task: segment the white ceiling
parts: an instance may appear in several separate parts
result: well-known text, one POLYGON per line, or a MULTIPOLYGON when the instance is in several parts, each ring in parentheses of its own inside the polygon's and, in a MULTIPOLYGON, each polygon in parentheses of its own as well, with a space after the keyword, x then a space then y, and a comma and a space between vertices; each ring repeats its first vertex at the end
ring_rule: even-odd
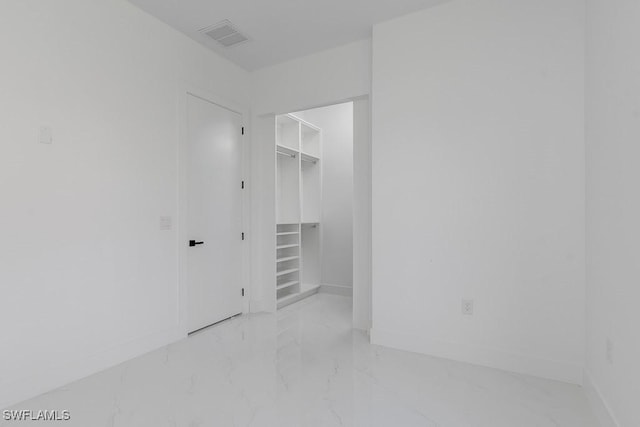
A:
POLYGON ((253 70, 302 56, 370 37, 372 25, 441 3, 447 0, 128 0, 142 9, 246 69, 253 70), (223 48, 215 41, 197 31, 226 19, 230 20, 241 31, 250 37, 252 41, 230 48, 223 48))

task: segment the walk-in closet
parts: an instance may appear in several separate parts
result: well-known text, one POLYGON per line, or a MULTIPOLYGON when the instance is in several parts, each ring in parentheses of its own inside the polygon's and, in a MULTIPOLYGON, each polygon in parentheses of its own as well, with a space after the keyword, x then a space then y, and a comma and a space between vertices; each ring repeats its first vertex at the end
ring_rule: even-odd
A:
POLYGON ((353 283, 353 232, 352 228, 353 204, 353 103, 346 103, 332 106, 275 116, 276 204, 276 223, 274 229, 276 236, 276 271, 274 295, 278 309, 319 292, 325 292, 351 296, 353 283))

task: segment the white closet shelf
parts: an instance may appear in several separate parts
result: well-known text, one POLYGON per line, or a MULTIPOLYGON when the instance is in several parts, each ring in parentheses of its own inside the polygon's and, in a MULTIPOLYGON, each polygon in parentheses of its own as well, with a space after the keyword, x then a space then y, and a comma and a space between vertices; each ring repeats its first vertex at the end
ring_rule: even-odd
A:
POLYGON ((292 232, 281 232, 277 233, 277 236, 297 235, 300 233, 298 231, 294 231, 292 232))
POLYGON ((299 284, 299 281, 291 281, 278 285, 277 286, 277 290, 280 290, 288 288, 295 285, 299 284))
POLYGON ((299 153, 299 151, 293 148, 287 146, 281 145, 277 145, 277 152, 280 153, 296 157, 299 153))
POLYGON ((277 259, 276 262, 281 263, 279 262, 283 262, 295 260, 301 258, 298 256, 289 256, 291 257, 286 257, 277 259))
POLYGON ((278 298, 277 300, 278 304, 278 308, 282 308, 281 307, 289 304, 301 299, 299 293, 293 293, 295 294, 291 294, 278 298))
POLYGON ((301 153, 301 159, 304 161, 315 163, 317 163, 320 159, 317 157, 310 154, 305 153, 301 153))
POLYGON ((296 117, 296 119, 300 121, 302 128, 302 132, 303 134, 310 133, 314 134, 322 132, 320 128, 302 119, 296 117))
POLYGON ((299 268, 292 268, 294 269, 290 269, 282 271, 276 273, 276 277, 279 277, 288 274, 296 272, 300 271, 299 270, 299 268))
POLYGON ((297 247, 300 245, 296 243, 297 244, 288 244, 277 246, 276 247, 277 250, 290 248, 297 247))
POLYGON ((283 307, 301 300, 305 298, 318 292, 319 288, 319 285, 308 285, 302 284, 301 287, 300 292, 291 294, 278 298, 277 299, 277 308, 279 309, 283 307))
POLYGON ((294 115, 289 113, 290 114, 286 114, 278 116, 277 116, 276 120, 278 125, 290 125, 297 126, 300 121, 300 119, 294 115))

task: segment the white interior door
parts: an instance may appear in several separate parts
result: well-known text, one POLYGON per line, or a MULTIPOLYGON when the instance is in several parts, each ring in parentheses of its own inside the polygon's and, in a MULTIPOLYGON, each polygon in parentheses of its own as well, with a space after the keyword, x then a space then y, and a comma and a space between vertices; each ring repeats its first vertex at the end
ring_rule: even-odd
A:
POLYGON ((187 210, 187 231, 188 241, 181 243, 188 245, 187 266, 187 281, 188 303, 187 322, 189 333, 243 312, 242 311, 242 222, 241 165, 242 152, 241 141, 241 115, 194 96, 189 95, 187 103, 188 125, 187 210))

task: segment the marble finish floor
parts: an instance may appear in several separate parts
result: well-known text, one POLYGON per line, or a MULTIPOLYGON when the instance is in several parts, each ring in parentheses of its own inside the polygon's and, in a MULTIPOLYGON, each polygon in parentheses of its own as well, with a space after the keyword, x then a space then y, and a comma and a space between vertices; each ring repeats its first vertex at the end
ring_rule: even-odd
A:
MULTIPOLYGON (((370 345, 364 333, 351 330, 351 299, 320 293, 274 314, 261 314, 239 317, 194 335, 189 338, 18 405, 11 409, 70 410, 71 420, 54 424, 83 427, 215 427, 238 426, 299 427, 313 426, 450 427, 516 427, 539 426, 593 427, 597 426, 580 387, 370 345)), ((0 426, 48 425, 48 422, 0 421, 0 426)))

